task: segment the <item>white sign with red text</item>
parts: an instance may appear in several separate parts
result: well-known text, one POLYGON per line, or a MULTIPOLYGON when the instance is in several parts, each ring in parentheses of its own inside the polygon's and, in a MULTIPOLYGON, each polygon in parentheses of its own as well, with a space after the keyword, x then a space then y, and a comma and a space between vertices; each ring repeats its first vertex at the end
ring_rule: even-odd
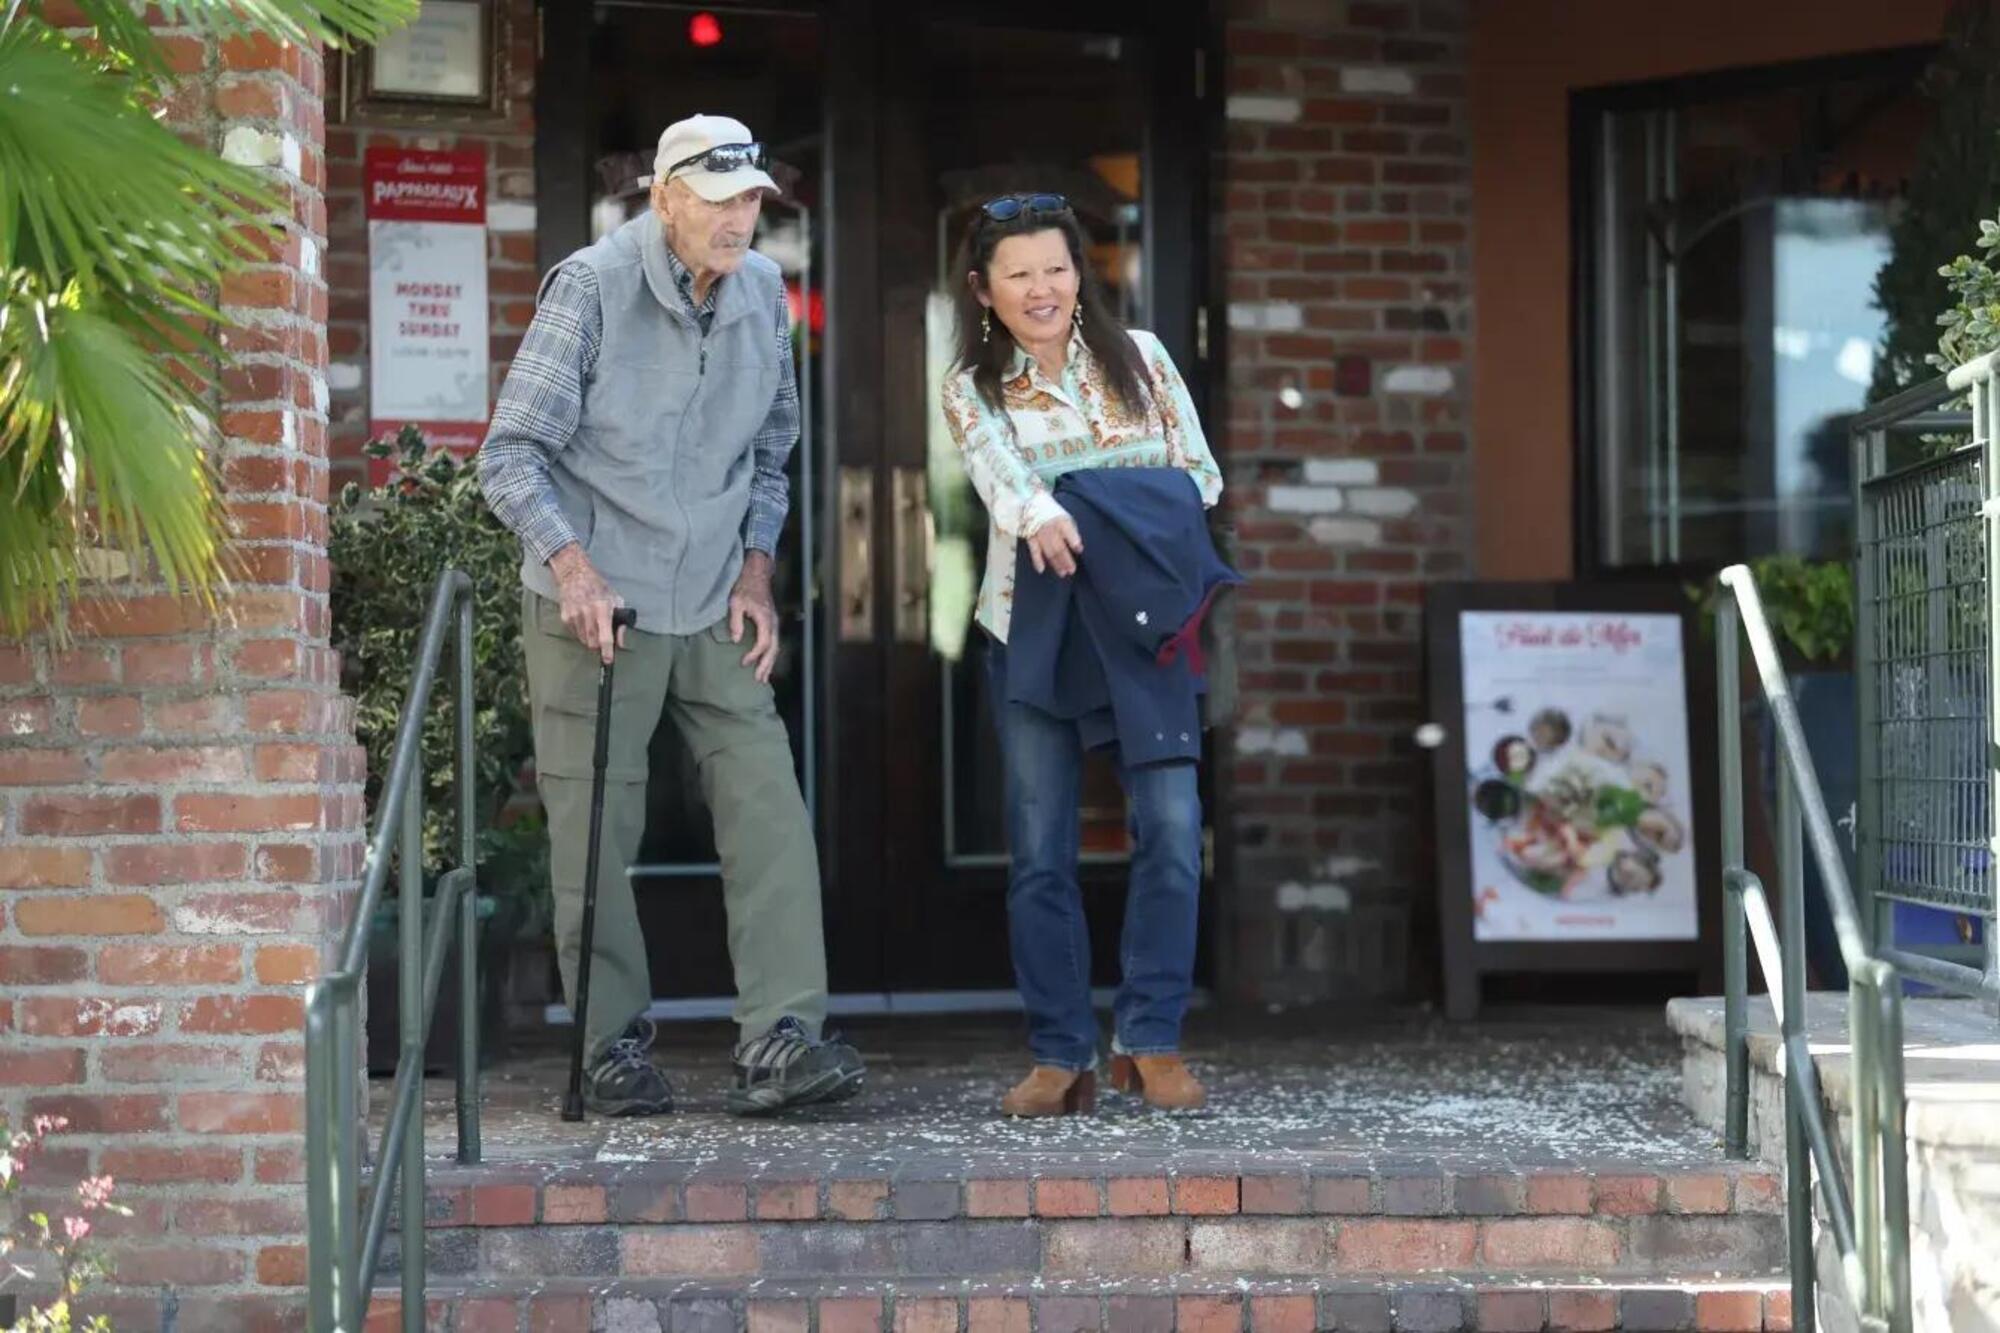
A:
POLYGON ((405 423, 417 424, 431 443, 470 453, 483 441, 489 413, 489 369, 485 155, 482 150, 437 151, 370 147, 364 161, 371 278, 370 307, 370 438, 392 438, 405 423))
POLYGON ((1689 940, 1698 938, 1693 800, 1681 619, 1669 614, 1466 612, 1460 621, 1475 940, 1489 941, 1689 940))

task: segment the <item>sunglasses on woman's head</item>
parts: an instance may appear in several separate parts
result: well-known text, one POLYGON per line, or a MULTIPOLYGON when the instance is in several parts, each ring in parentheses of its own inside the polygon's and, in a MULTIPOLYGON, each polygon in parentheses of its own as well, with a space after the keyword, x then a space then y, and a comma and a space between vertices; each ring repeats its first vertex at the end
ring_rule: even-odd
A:
POLYGON ((1025 213, 1036 216, 1061 214, 1070 211, 1066 197, 1059 194, 1004 195, 981 206, 984 216, 996 222, 1009 222, 1025 213))
POLYGON ((714 174, 726 174, 747 168, 763 171, 768 169, 768 155, 765 146, 760 143, 720 145, 683 159, 669 168, 666 174, 669 180, 684 169, 697 165, 714 174))

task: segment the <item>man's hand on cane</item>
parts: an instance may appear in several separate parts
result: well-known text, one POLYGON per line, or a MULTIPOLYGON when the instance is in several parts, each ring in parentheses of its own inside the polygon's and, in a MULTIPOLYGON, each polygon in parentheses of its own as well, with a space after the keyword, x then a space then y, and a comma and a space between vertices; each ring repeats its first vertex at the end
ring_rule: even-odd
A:
POLYGON ((612 662, 615 647, 625 647, 625 630, 619 627, 614 640, 612 613, 624 603, 591 563, 580 544, 573 544, 556 553, 549 563, 557 583, 563 623, 586 648, 599 652, 604 663, 612 662))

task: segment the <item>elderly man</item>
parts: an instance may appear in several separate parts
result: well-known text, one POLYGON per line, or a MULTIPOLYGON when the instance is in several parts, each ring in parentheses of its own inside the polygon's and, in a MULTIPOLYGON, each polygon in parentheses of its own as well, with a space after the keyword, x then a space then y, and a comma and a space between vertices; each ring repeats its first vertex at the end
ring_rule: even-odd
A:
POLYGON ((550 271, 480 454, 480 482, 493 509, 523 541, 523 629, 540 791, 549 815, 558 961, 572 1005, 580 943, 598 665, 613 656, 612 609, 634 607, 637 628, 622 635, 608 770, 587 1046, 587 1101, 600 1115, 652 1115, 672 1110, 671 1088, 652 1060, 649 966, 628 877, 644 828, 648 741, 665 709, 697 762, 721 860, 740 1032, 730 1110, 757 1115, 853 1094, 863 1069, 854 1049, 822 1038, 827 986, 815 836, 769 683, 780 645, 771 569, 789 503, 786 463, 800 430, 787 298, 778 267, 749 248, 765 195, 776 192, 762 148, 736 120, 700 115, 669 127, 660 138, 648 211, 550 271))

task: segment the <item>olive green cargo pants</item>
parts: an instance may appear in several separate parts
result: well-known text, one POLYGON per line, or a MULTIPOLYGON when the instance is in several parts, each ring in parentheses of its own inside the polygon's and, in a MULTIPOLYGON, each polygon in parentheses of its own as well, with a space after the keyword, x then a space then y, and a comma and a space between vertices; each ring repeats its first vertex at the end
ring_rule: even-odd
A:
MULTIPOLYGON (((741 663, 746 646, 730 642, 726 620, 706 632, 682 636, 630 631, 615 668, 586 1050, 592 1062, 654 998, 628 867, 636 860, 645 826, 649 743, 663 710, 670 712, 698 768, 722 868, 729 949, 738 993, 734 1016, 746 1041, 791 1014, 817 1036, 824 1019, 827 989, 819 871, 813 830, 796 778, 789 738, 770 688, 741 663)), ((558 604, 524 589, 523 628, 538 782, 550 825, 555 938, 565 996, 573 1008, 581 934, 600 659, 563 625, 558 604)))

